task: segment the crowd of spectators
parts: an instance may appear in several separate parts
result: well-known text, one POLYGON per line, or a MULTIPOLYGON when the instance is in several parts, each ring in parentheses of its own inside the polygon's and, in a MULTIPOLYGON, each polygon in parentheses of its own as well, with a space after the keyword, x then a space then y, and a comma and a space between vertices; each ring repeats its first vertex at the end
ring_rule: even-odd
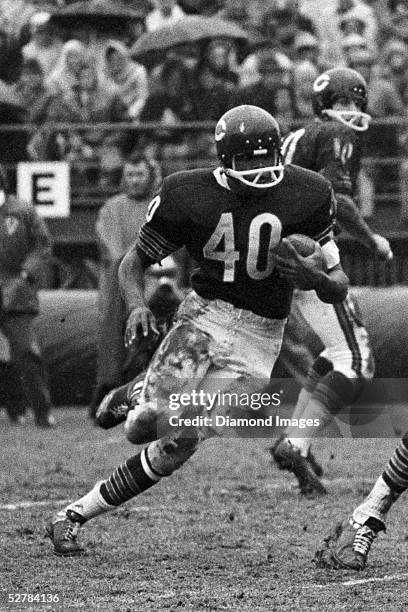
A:
MULTIPOLYGON (((369 83, 369 111, 376 119, 393 115, 406 116, 408 107, 408 0, 272 0, 268 2, 237 0, 121 0, 121 5, 140 10, 134 20, 129 20, 126 28, 115 31, 100 31, 80 22, 69 28, 56 28, 51 17, 53 9, 70 4, 68 0, 53 1, 2 0, 0 11, 0 123, 30 123, 32 131, 19 131, 0 140, 0 156, 3 162, 23 160, 70 160, 75 183, 108 186, 117 184, 123 157, 135 148, 159 159, 172 170, 174 165, 194 164, 198 156, 213 154, 207 132, 176 131, 171 127, 181 122, 212 122, 233 105, 246 102, 263 106, 279 119, 284 133, 312 116, 312 83, 321 70, 338 65, 348 65, 363 73, 369 83), (186 44, 170 49, 162 63, 147 67, 132 58, 132 47, 143 32, 151 32, 184 19, 189 14, 199 14, 232 21, 248 33, 248 43, 244 46, 231 38, 217 38, 197 44, 186 44), (135 123, 141 122, 154 122, 161 125, 156 131, 100 130, 91 129, 94 123, 135 123), (86 125, 85 129, 55 129, 54 123, 86 125), (142 17, 140 5, 146 6, 142 17)), ((408 141, 406 129, 382 129, 381 139, 373 138, 367 143, 369 156, 405 154, 408 141)))

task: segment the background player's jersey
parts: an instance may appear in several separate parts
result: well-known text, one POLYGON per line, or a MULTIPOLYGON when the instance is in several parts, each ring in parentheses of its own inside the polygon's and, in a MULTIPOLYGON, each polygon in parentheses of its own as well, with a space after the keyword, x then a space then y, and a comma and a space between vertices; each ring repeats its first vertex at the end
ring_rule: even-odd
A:
MULTIPOLYGON (((146 223, 141 228, 136 249, 148 264, 158 261, 184 245, 199 265, 192 278, 192 286, 200 296, 210 299, 221 299, 265 317, 281 319, 286 317, 289 311, 292 292, 291 286, 279 276, 274 266, 274 250, 282 238, 293 233, 304 233, 324 243, 330 243, 334 210, 334 198, 330 184, 319 175, 294 166, 288 166, 282 182, 261 195, 240 197, 229 189, 223 174, 218 170, 203 169, 177 173, 165 179, 160 193, 149 205, 146 223)), ((339 262, 335 254, 333 265, 339 262)))
POLYGON ((325 121, 316 119, 303 128, 290 134, 285 138, 282 148, 285 164, 294 164, 320 173, 331 182, 335 193, 341 193, 353 196, 356 186, 357 176, 360 170, 361 156, 361 148, 357 134, 353 129, 335 120, 325 121))

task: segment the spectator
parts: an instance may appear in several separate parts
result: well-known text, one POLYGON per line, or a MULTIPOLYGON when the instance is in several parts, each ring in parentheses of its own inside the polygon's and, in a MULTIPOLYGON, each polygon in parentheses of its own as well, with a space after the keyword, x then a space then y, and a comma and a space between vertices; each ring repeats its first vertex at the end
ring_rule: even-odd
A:
POLYGON ((71 162, 72 178, 76 186, 98 183, 100 174, 98 163, 100 150, 107 135, 104 131, 88 129, 81 131, 71 129, 57 132, 47 129, 47 123, 112 123, 126 121, 128 117, 126 108, 116 87, 105 79, 98 73, 92 57, 85 58, 81 57, 81 65, 78 69, 77 78, 69 87, 69 79, 63 78, 55 83, 60 87, 48 104, 44 129, 37 137, 39 141, 36 148, 39 153, 38 159, 65 159, 71 162))
POLYGON ((248 29, 248 24, 250 24, 251 16, 250 12, 249 3, 245 0, 227 0, 223 8, 219 11, 217 16, 222 19, 236 23, 239 26, 246 30, 248 29))
MULTIPOLYGON (((287 52, 283 48, 279 34, 279 21, 276 15, 276 8, 271 8, 262 15, 259 26, 259 36, 257 44, 254 47, 253 52, 248 55, 242 63, 239 69, 240 86, 245 87, 259 81, 260 74, 258 69, 259 57, 264 51, 270 50, 276 54, 279 62, 289 70, 292 68, 292 62, 287 52)), ((291 25, 293 35, 292 44, 296 36, 291 25)))
MULTIPOLYGON (((408 189, 408 174, 406 164, 402 163, 400 167, 395 163, 383 165, 369 160, 379 160, 388 157, 393 158, 401 151, 400 142, 404 137, 399 127, 393 124, 379 124, 362 135, 363 158, 365 158, 359 178, 359 201, 363 216, 367 218, 372 217, 374 213, 375 193, 381 195, 393 193, 399 184, 402 193, 406 194, 408 189)), ((368 85, 368 111, 374 118, 379 119, 397 115, 406 115, 403 101, 395 84, 384 74, 372 53, 366 50, 361 50, 351 55, 349 59, 349 66, 359 71, 364 77, 368 85)))
POLYGON ((234 89, 238 83, 239 79, 237 73, 234 69, 237 61, 237 50, 233 41, 225 39, 214 39, 208 43, 203 52, 200 71, 202 74, 205 70, 208 73, 207 78, 213 80, 214 84, 230 90, 234 89))
POLYGON ((314 116, 313 105, 313 85, 320 72, 312 62, 308 61, 305 61, 295 64, 293 71, 294 110, 296 118, 304 120, 310 119, 314 116))
POLYGON ((294 46, 294 63, 300 63, 309 62, 315 66, 319 72, 325 71, 321 61, 321 55, 319 42, 316 36, 308 32, 300 31, 295 35, 294 46))
POLYGON ((338 0, 332 0, 322 3, 321 0, 301 0, 302 10, 311 16, 316 27, 316 35, 319 39, 321 51, 321 60, 323 64, 332 67, 338 66, 345 63, 341 47, 341 33, 338 24, 337 4, 338 0))
POLYGON ((107 46, 105 54, 105 69, 107 77, 110 78, 117 87, 121 95, 123 101, 127 108, 129 117, 134 120, 137 119, 148 95, 148 86, 147 73, 145 67, 140 64, 133 62, 130 58, 128 49, 120 42, 110 41, 107 46))
POLYGON ((146 30, 145 25, 145 18, 141 16, 131 20, 127 25, 127 27, 125 31, 121 37, 121 41, 126 47, 130 49, 136 42, 146 30))
POLYGON ((78 40, 70 40, 63 45, 60 56, 55 68, 46 80, 46 86, 53 94, 69 93, 78 81, 81 70, 87 65, 88 59, 88 54, 86 45, 78 40))
POLYGON ((341 17, 339 21, 339 25, 342 35, 346 36, 350 34, 358 34, 362 36, 365 36, 366 25, 363 19, 359 15, 357 11, 351 10, 341 17))
MULTIPOLYGON (((400 115, 401 116, 406 114, 403 100, 394 82, 387 77, 386 73, 382 70, 375 57, 372 53, 366 50, 360 50, 353 53, 349 59, 349 66, 362 74, 368 85, 368 112, 375 118, 377 118, 400 115)), ((382 142, 383 138, 378 138, 379 142, 382 142)), ((408 57, 408 48, 406 52, 408 57)))
MULTIPOLYGON (((26 404, 32 407, 36 424, 42 427, 47 427, 54 423, 50 414, 51 405, 44 367, 34 326, 34 320, 39 311, 37 291, 46 264, 51 251, 49 238, 45 223, 38 217, 33 205, 18 200, 9 190, 4 170, 0 168, 0 287, 1 291, 0 316, 0 329, 3 335, 7 339, 9 351, 7 363, 14 367, 13 385, 17 375, 20 379, 20 386, 24 393, 26 404)), ((7 407, 11 420, 17 420, 22 414, 21 397, 17 407, 11 397, 7 407)))
POLYGON ((294 51, 293 47, 295 38, 298 32, 303 31, 316 35, 316 29, 312 20, 298 10, 298 4, 296 0, 284 0, 282 1, 274 0, 271 7, 266 10, 261 19, 261 32, 263 37, 270 41, 274 41, 275 46, 290 59, 293 59, 294 51))
MULTIPOLYGON (((29 139, 29 134, 24 130, 2 131, 1 126, 6 126, 13 125, 16 129, 19 124, 25 123, 25 111, 22 104, 20 104, 18 98, 14 95, 14 100, 10 99, 13 90, 13 86, 8 86, 0 82, 0 159, 2 163, 9 163, 15 166, 16 162, 25 161, 27 158, 27 146, 29 139), (2 102, 1 98, 4 90, 5 96, 2 102)), ((15 171, 13 167, 12 173, 14 177, 10 183, 10 188, 14 191, 15 185, 15 171)))
POLYGON ((33 122, 42 122, 45 117, 47 104, 51 98, 44 84, 44 74, 40 64, 36 59, 25 60, 23 64, 20 77, 16 83, 12 86, 12 90, 24 111, 24 121, 28 123, 33 122))
POLYGON ((295 115, 293 91, 293 86, 283 85, 275 91, 274 99, 275 111, 274 116, 278 122, 283 136, 285 136, 290 130, 292 126, 295 115))
MULTIPOLYGON (((192 43, 185 43, 176 45, 167 51, 166 60, 175 59, 183 63, 184 67, 190 72, 190 77, 188 83, 190 89, 193 85, 193 81, 197 67, 201 60, 202 56, 202 50, 199 42, 194 42, 192 43)), ((157 73, 160 74, 160 69, 157 73)))
POLYGON ((287 90, 291 82, 291 73, 281 61, 280 56, 274 50, 265 48, 258 53, 258 68, 259 76, 257 82, 237 90, 233 98, 232 106, 243 104, 252 104, 261 107, 273 115, 277 112, 276 99, 278 90, 287 90))
POLYGON ((101 123, 105 122, 110 123, 126 121, 127 117, 127 111, 117 88, 98 73, 94 63, 90 57, 88 62, 79 69, 78 77, 71 87, 56 95, 53 102, 53 108, 48 111, 53 121, 67 121, 75 123, 101 123))
POLYGON ((197 12, 201 15, 210 17, 215 15, 219 16, 220 10, 223 4, 224 4, 224 0, 200 0, 198 4, 199 4, 197 12))
POLYGON ((384 76, 387 76, 393 83, 397 89, 405 104, 408 102, 408 45, 403 41, 395 39, 390 39, 384 46, 382 50, 382 55, 384 67, 384 76))
POLYGON ((49 13, 37 13, 32 16, 30 23, 31 39, 29 43, 23 47, 22 51, 24 60, 34 59, 38 61, 42 68, 46 79, 50 74, 58 62, 62 48, 62 43, 55 35, 49 23, 49 13))
MULTIPOLYGON (((191 142, 195 143, 193 134, 182 131, 175 132, 165 128, 183 121, 193 121, 197 119, 196 101, 193 92, 190 88, 190 72, 181 60, 169 59, 163 65, 156 88, 150 93, 140 114, 140 120, 147 122, 160 122, 164 128, 156 130, 154 134, 140 137, 137 141, 139 148, 150 147, 153 156, 158 157, 163 161, 167 159, 174 161, 187 158, 191 151, 191 142)), ((134 140, 132 149, 136 146, 134 140)))
POLYGON ((313 21, 306 13, 299 9, 299 4, 298 0, 272 0, 271 5, 265 12, 262 17, 263 25, 275 23, 274 28, 280 28, 292 25, 295 26, 296 31, 306 31, 316 36, 317 31, 315 23, 313 21))
POLYGON ((408 5, 406 0, 375 0, 373 4, 373 9, 376 15, 379 31, 379 37, 381 46, 388 40, 392 38, 398 38, 408 43, 408 5))
POLYGON ((13 83, 18 79, 20 72, 22 61, 22 53, 17 41, 11 36, 4 29, 0 28, 0 80, 1 80, 7 83, 13 83))
POLYGON ((161 182, 161 174, 159 166, 139 153, 132 153, 126 161, 123 168, 122 189, 121 193, 109 199, 99 212, 96 227, 100 256, 99 312, 100 317, 97 370, 97 383, 89 413, 92 419, 102 398, 113 388, 123 384, 126 355, 123 339, 123 329, 126 319, 125 307, 120 295, 117 272, 122 257, 135 241, 141 226, 145 220, 148 203, 161 182))
POLYGON ((103 140, 98 150, 99 174, 99 190, 104 193, 117 192, 120 186, 123 170, 123 136, 111 133, 103 140))
MULTIPOLYGON (((197 68, 196 77, 195 106, 198 120, 203 121, 214 120, 228 110, 231 106, 231 101, 238 79, 237 74, 230 70, 226 61, 225 53, 218 56, 215 53, 211 59, 207 55, 202 61, 197 68), (221 61, 217 63, 216 58, 221 61)), ((218 47, 217 53, 222 48, 218 47)))
POLYGON ((177 0, 152 0, 155 7, 146 17, 145 23, 147 32, 154 31, 168 25, 170 25, 181 19, 186 15, 177 3, 177 0))
POLYGON ((151 92, 146 100, 141 112, 140 117, 140 121, 155 121, 160 122, 164 125, 174 124, 175 122, 195 120, 196 116, 193 98, 189 86, 190 81, 188 72, 183 62, 177 59, 169 59, 163 65, 160 75, 160 79, 155 90, 151 92))
POLYGON ((367 41, 364 37, 356 33, 348 34, 348 35, 341 39, 341 46, 346 64, 349 64, 349 58, 356 52, 363 50, 368 50, 368 46, 367 41))
POLYGON ((367 48, 373 52, 377 50, 378 25, 374 10, 365 2, 361 0, 338 0, 336 14, 337 12, 337 23, 342 37, 352 34, 358 34, 364 37, 367 42, 367 48))

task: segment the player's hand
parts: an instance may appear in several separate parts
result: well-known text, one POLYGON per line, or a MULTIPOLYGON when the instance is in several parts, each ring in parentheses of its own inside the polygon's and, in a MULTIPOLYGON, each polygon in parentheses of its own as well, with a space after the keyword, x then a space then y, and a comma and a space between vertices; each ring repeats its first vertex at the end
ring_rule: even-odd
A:
POLYGON ((275 265, 278 270, 280 276, 293 284, 294 286, 303 290, 312 290, 318 285, 321 280, 322 274, 322 263, 323 257, 320 245, 316 242, 315 250, 311 255, 304 257, 300 255, 288 240, 284 239, 282 241, 288 254, 285 258, 275 254, 275 265))
POLYGON ((125 333, 125 345, 127 348, 131 346, 138 336, 142 335, 146 338, 152 330, 155 334, 159 334, 155 317, 149 308, 144 306, 140 307, 136 307, 131 311, 127 321, 125 333))
POLYGON ((375 254, 382 259, 386 261, 391 261, 393 258, 393 253, 389 241, 384 237, 378 234, 373 234, 372 239, 373 239, 374 247, 375 254))

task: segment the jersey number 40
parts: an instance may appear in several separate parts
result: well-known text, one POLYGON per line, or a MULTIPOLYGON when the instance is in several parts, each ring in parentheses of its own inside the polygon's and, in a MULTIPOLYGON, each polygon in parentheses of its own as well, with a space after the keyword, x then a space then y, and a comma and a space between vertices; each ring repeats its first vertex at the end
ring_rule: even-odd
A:
MULTIPOLYGON (((274 266, 274 250, 278 245, 281 239, 282 225, 278 217, 270 213, 262 213, 252 219, 248 233, 248 245, 246 261, 246 270, 249 277, 255 280, 263 280, 272 273, 274 266), (261 230, 264 225, 270 226, 269 242, 266 246, 266 252, 262 254, 266 262, 262 269, 259 268, 259 258, 261 246, 261 230)), ((203 248, 204 257, 224 263, 223 282, 234 282, 236 262, 240 260, 240 252, 235 249, 235 237, 232 213, 223 213, 213 233, 203 248)))

